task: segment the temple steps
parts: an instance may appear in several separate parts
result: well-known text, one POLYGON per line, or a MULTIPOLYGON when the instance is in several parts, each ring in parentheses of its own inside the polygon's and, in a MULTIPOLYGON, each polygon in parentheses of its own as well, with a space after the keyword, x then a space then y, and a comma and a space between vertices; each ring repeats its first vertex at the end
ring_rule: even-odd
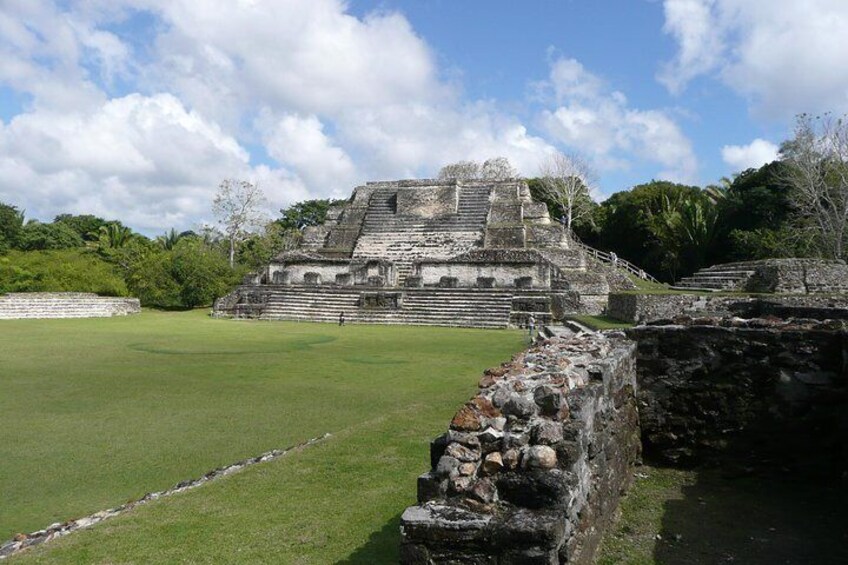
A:
POLYGON ((675 288, 698 290, 710 290, 714 291, 731 290, 743 290, 749 278, 754 274, 754 270, 742 268, 724 267, 719 265, 697 271, 694 275, 683 278, 675 284, 675 288))
MULTIPOLYGON (((337 323, 341 312, 345 313, 346 323, 365 323, 503 328, 508 327, 516 313, 512 311, 513 298, 517 296, 541 296, 545 294, 532 291, 518 293, 504 289, 436 289, 428 288, 406 289, 371 289, 367 290, 336 287, 328 288, 300 286, 274 288, 260 318, 271 320, 314 321, 337 323), (359 308, 361 292, 375 292, 398 293, 402 295, 400 308, 359 308)), ((537 318, 550 314, 546 312, 536 313, 537 318)))
POLYGON ((459 187, 458 213, 441 218, 425 219, 406 216, 398 217, 396 213, 396 189, 378 189, 371 196, 361 232, 352 255, 356 258, 382 258, 395 262, 398 266, 396 285, 402 286, 410 272, 412 260, 423 258, 447 258, 481 245, 489 206, 490 187, 459 187))

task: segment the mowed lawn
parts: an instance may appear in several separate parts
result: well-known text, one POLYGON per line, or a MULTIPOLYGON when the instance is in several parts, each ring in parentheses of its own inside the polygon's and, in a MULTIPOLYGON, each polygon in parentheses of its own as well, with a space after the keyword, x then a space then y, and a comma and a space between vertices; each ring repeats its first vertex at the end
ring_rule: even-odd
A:
POLYGON ((444 429, 456 408, 473 393, 482 370, 505 360, 525 345, 522 332, 463 329, 252 322, 210 319, 204 311, 180 313, 146 312, 138 316, 111 319, 0 321, 0 539, 88 514, 204 474, 212 468, 329 433, 333 436, 321 443, 182 494, 137 508, 128 514, 30 551, 10 562, 103 563, 170 562, 378 563, 396 561, 399 515, 415 498, 415 477, 429 467, 428 441, 444 429))

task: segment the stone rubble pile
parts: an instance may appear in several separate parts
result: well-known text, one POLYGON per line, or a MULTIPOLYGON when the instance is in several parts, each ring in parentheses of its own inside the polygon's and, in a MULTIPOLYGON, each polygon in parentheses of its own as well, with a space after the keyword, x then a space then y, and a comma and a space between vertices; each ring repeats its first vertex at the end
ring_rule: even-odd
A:
POLYGON ((511 362, 486 371, 481 380, 479 394, 463 406, 452 419, 449 430, 431 443, 431 470, 418 478, 418 506, 409 508, 402 516, 402 563, 554 563, 590 557, 631 476, 631 468, 640 454, 638 420, 634 399, 635 379, 632 344, 617 334, 585 333, 550 339, 516 356, 511 362))

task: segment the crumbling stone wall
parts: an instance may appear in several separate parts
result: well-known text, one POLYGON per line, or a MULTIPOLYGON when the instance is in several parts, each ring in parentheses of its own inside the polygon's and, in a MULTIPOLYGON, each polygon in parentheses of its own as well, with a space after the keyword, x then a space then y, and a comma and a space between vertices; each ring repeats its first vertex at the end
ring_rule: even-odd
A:
POLYGON ((791 258, 793 259, 771 259, 753 263, 756 272, 747 281, 746 290, 753 292, 778 293, 809 293, 848 292, 848 266, 841 260, 805 259, 791 258))
POLYGON ((848 336, 842 322, 706 319, 680 320, 674 325, 642 326, 626 331, 637 343, 638 400, 644 444, 647 453, 671 462, 692 463, 736 458, 746 465, 766 464, 774 468, 839 476, 848 471, 848 336))
POLYGON ((608 316, 630 323, 643 323, 658 320, 670 320, 681 315, 696 316, 739 316, 744 318, 774 316, 785 318, 792 317, 799 317, 821 319, 845 318, 848 314, 848 295, 806 295, 755 297, 697 294, 668 294, 610 293, 606 311, 608 316))
POLYGON ((634 346, 621 335, 583 334, 564 338, 554 338, 515 357, 513 361, 486 372, 480 383, 480 392, 457 412, 448 431, 431 443, 431 470, 418 478, 418 505, 407 509, 402 518, 402 564, 449 563, 590 563, 597 545, 618 504, 619 496, 631 481, 631 468, 640 455, 638 419, 634 393, 635 387, 634 346))

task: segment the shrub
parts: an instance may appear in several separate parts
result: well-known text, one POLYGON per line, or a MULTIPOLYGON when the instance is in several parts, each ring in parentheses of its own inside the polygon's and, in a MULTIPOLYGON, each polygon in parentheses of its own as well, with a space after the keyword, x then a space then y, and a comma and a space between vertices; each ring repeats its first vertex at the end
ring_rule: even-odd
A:
POLYGON ((0 293, 11 292, 91 292, 107 296, 125 296, 129 294, 126 284, 114 266, 102 260, 92 253, 82 249, 69 249, 65 250, 33 251, 28 252, 12 251, 0 258, 0 293))

